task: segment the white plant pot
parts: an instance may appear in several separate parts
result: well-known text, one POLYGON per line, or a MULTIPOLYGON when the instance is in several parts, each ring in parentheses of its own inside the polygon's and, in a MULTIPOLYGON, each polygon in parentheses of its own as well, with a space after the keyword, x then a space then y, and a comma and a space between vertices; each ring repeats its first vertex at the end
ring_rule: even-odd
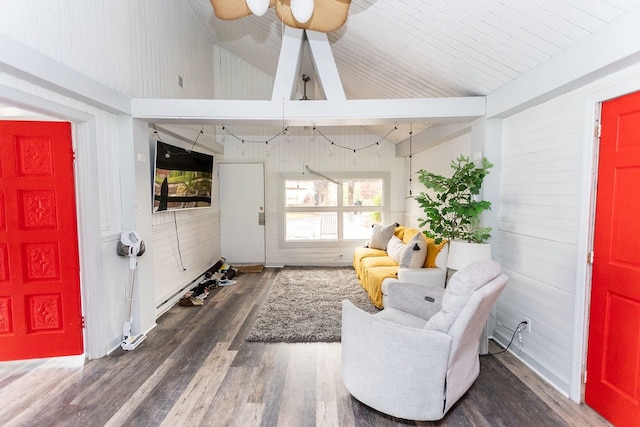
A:
POLYGON ((487 243, 472 243, 465 241, 453 240, 449 242, 449 250, 447 262, 447 268, 454 270, 460 270, 473 263, 480 261, 491 260, 491 246, 487 243))

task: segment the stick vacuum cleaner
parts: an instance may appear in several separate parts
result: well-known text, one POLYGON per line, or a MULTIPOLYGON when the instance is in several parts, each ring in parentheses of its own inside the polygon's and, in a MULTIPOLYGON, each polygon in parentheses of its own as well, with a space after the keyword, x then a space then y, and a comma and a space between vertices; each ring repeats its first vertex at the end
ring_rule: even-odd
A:
POLYGON ((132 335, 131 331, 131 327, 133 319, 132 314, 132 306, 135 278, 135 273, 137 265, 137 257, 142 255, 145 250, 144 243, 136 231, 126 231, 121 234, 121 239, 118 243, 117 250, 118 256, 129 256, 130 278, 130 285, 128 301, 129 305, 128 320, 124 322, 123 331, 123 340, 121 343, 122 350, 130 351, 136 349, 146 337, 146 334, 132 335))

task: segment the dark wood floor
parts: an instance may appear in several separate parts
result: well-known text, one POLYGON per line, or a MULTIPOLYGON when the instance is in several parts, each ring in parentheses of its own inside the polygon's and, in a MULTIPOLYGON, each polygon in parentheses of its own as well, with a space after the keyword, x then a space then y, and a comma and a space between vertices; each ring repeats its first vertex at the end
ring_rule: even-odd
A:
POLYGON ((597 426, 608 424, 588 408, 565 399, 509 354, 483 357, 480 377, 471 389, 441 422, 435 423, 419 423, 391 418, 362 405, 348 394, 340 378, 340 343, 270 344, 245 342, 244 338, 277 273, 278 269, 267 269, 261 274, 240 274, 236 285, 219 288, 199 307, 174 307, 159 319, 157 326, 139 348, 131 352, 117 351, 105 358, 89 361, 81 368, 68 366, 55 360, 0 363, 0 425, 39 426, 192 426, 400 426, 404 425, 481 426, 597 426))

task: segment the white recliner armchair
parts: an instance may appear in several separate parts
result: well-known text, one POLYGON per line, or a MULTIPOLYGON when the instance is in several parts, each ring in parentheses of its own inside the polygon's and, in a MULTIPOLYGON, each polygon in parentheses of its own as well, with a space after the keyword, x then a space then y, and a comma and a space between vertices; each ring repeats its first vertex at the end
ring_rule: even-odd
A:
POLYGON ((445 289, 409 283, 398 283, 390 288, 385 309, 374 315, 364 312, 345 299, 342 303, 342 372, 344 384, 353 397, 380 412, 403 419, 430 421, 441 419, 454 404, 471 386, 479 374, 479 340, 490 311, 507 283, 508 277, 502 273, 500 265, 492 260, 473 264, 455 273, 450 279, 445 289))

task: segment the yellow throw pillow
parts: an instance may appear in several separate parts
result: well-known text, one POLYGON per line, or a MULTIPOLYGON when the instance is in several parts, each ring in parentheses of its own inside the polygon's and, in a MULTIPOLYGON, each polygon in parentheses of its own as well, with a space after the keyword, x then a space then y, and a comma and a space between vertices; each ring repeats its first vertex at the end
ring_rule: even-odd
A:
POLYGON ((408 228, 406 226, 401 225, 397 226, 393 234, 401 240, 403 240, 403 237, 406 230, 408 230, 408 228))
POLYGON ((424 267, 429 268, 433 268, 438 267, 436 264, 436 260, 438 256, 442 249, 446 246, 447 242, 448 241, 444 240, 438 245, 435 244, 435 240, 431 238, 425 238, 427 245, 427 255, 425 260, 424 267))
POLYGON ((419 233, 422 234, 419 229, 411 228, 406 228, 401 239, 403 243, 408 244, 410 240, 414 238, 415 235, 419 233))

